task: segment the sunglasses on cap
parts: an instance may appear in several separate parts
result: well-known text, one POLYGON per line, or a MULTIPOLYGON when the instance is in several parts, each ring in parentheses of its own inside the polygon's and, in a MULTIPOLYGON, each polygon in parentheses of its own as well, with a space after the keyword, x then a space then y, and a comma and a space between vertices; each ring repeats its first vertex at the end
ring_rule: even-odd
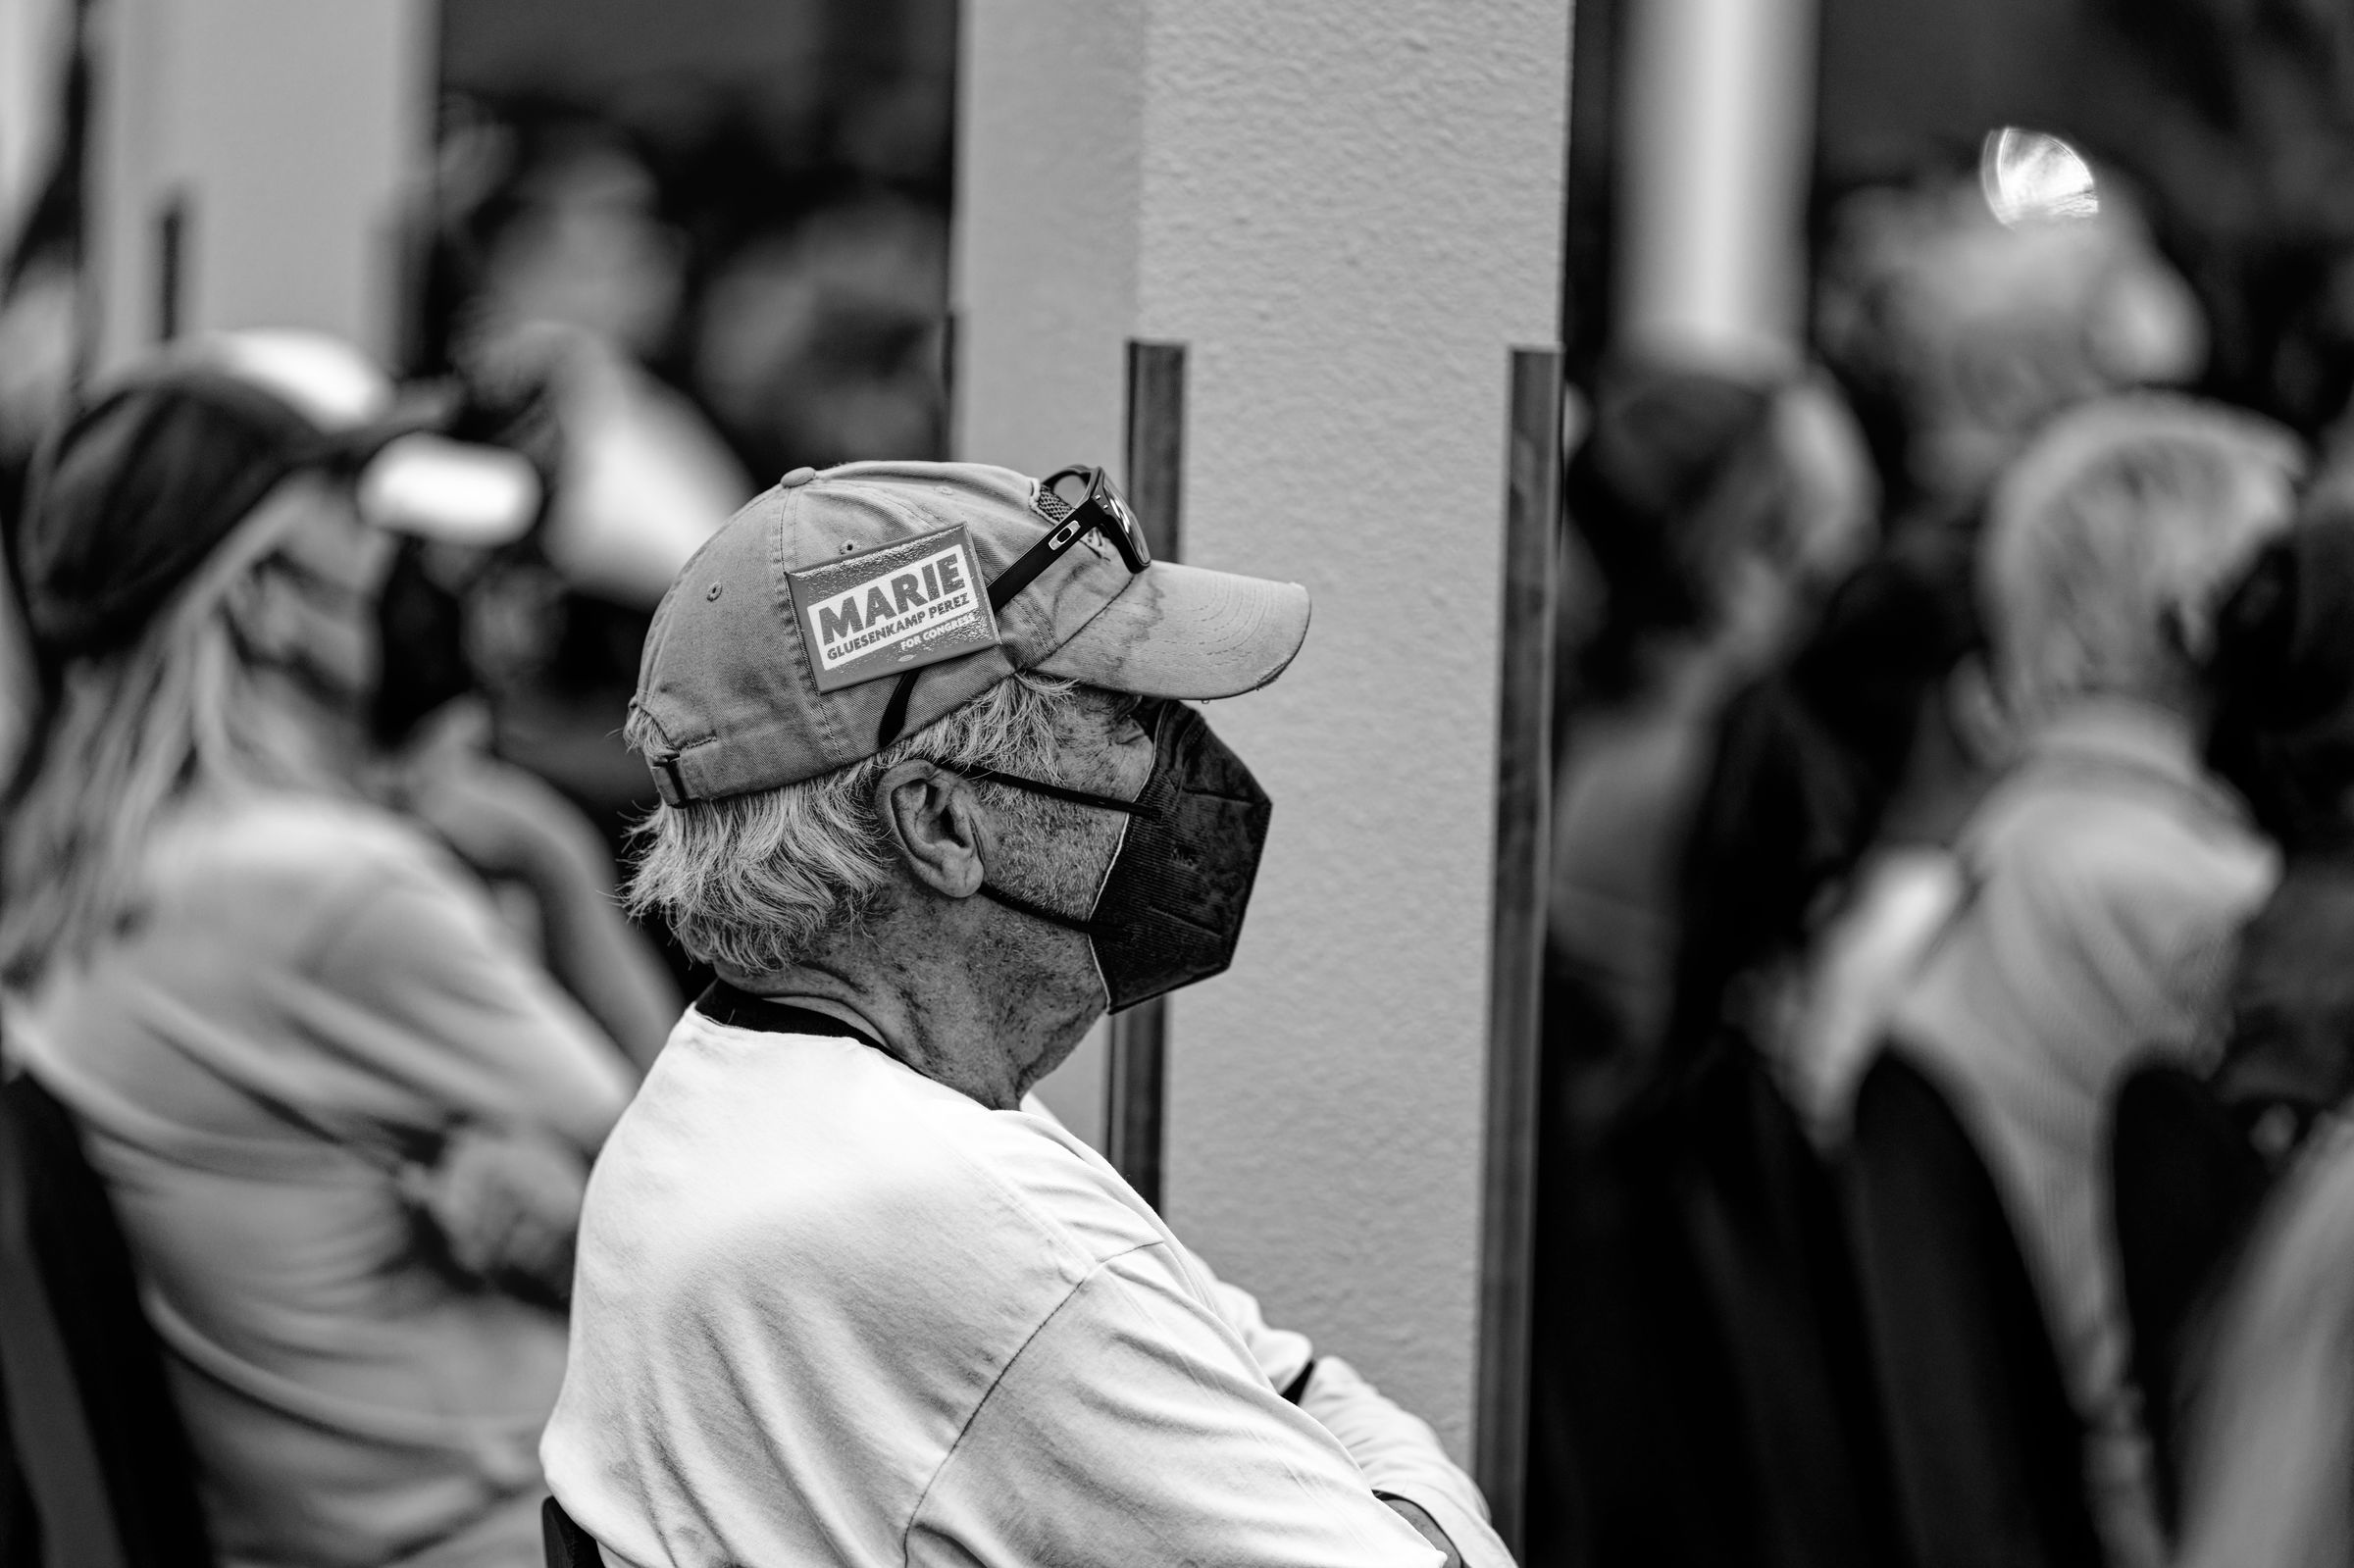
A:
POLYGON ((1042 481, 1035 507, 1057 526, 990 582, 992 610, 999 610, 1077 541, 1090 532, 1100 534, 1116 549, 1132 575, 1142 573, 1151 562, 1150 547, 1139 523, 1104 468, 1075 465, 1058 471, 1042 481))
MULTIPOLYGON (((1104 468, 1080 464, 1059 470, 1043 480, 1033 505, 1056 527, 989 582, 988 594, 993 613, 999 611, 1089 532, 1100 534, 1111 544, 1132 576, 1143 572, 1152 563, 1150 546, 1141 525, 1104 468)), ((892 743, 901 732, 918 669, 901 674, 886 706, 878 732, 877 749, 892 743)))

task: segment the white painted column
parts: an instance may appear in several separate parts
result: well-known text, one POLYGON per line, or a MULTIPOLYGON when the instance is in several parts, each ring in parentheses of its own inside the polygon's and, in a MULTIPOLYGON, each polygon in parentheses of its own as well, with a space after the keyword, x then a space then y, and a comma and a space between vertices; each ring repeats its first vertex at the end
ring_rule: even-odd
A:
POLYGON ((1813 136, 1817 0, 1643 0, 1630 8, 1619 138, 1618 333, 1624 342, 1680 349, 1732 360, 1788 360, 1804 344, 1805 215, 1813 136))
POLYGON ((1039 470, 1120 453, 1122 346, 1129 336, 1183 341, 1189 353, 1184 529, 1189 562, 1305 582, 1316 601, 1306 651, 1276 686, 1210 712, 1276 799, 1272 838, 1235 970, 1173 998, 1166 1207, 1181 1236, 1327 1351, 1349 1357, 1466 1453, 1474 1368, 1508 350, 1556 338, 1569 33, 1564 0, 970 0, 965 17, 956 279, 960 455, 1039 470))
POLYGON ((100 295, 100 367, 111 369, 154 344, 164 322, 167 212, 179 211, 178 312, 179 331, 287 325, 335 331, 384 356, 392 349, 399 277, 399 224, 429 159, 435 74, 432 45, 435 5, 419 0, 108 0, 98 43, 93 222, 100 295))

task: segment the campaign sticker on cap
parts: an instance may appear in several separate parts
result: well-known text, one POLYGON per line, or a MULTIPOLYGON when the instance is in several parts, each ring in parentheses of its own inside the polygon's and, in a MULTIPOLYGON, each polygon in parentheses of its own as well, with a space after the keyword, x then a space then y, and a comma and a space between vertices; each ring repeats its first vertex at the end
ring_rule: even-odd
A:
POLYGON ((973 544, 964 526, 956 526, 898 543, 785 575, 819 687, 830 691, 961 656, 998 644, 999 636, 973 544))

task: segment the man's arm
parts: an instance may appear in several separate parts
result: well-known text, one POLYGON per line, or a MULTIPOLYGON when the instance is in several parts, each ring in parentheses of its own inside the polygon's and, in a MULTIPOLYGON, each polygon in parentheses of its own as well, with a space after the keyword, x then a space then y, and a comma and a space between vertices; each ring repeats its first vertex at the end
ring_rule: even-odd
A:
MULTIPOLYGON (((1377 1493, 1409 1506, 1396 1510, 1426 1538, 1434 1527, 1447 1538, 1441 1547, 1467 1568, 1513 1568, 1511 1556, 1490 1525, 1484 1499, 1471 1480, 1448 1459, 1431 1428, 1391 1401, 1338 1357, 1319 1361, 1305 1336, 1269 1326, 1254 1295, 1220 1279, 1200 1255, 1179 1245, 1177 1259, 1207 1288, 1223 1319, 1244 1343, 1271 1388, 1288 1392, 1339 1442, 1377 1493)), ((1050 1109, 1034 1093, 1025 1097, 1021 1109, 1062 1127, 1050 1109)))
POLYGON ((1187 1252, 1187 1262, 1208 1284, 1219 1308, 1274 1387, 1287 1390, 1305 1372, 1297 1402, 1340 1442, 1377 1494, 1406 1500, 1435 1524, 1466 1568, 1512 1568, 1510 1555, 1490 1525, 1484 1500, 1472 1481, 1448 1459, 1431 1428, 1388 1398, 1338 1356, 1316 1357, 1305 1336, 1269 1326, 1253 1294, 1218 1278, 1197 1254, 1187 1252))
POLYGON ((927 1487, 907 1528, 907 1563, 1214 1562, 1225 1568, 1441 1568, 1442 1555, 1400 1514, 1376 1498, 1348 1453, 1314 1419, 1281 1399, 1218 1315, 1199 1299, 1171 1246, 1156 1242, 1099 1264, 1004 1368, 927 1487))

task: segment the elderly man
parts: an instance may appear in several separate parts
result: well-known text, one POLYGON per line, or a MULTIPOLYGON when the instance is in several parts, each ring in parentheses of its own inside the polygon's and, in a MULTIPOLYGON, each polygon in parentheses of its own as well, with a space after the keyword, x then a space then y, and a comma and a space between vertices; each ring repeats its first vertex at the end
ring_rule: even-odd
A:
POLYGON ((2200 760, 2212 703, 2201 670, 2220 598, 2262 542, 2287 526, 2302 454, 2284 430, 2215 405, 2147 394, 2089 403, 2054 422, 1997 486, 1979 563, 1988 636, 2007 703, 2024 735, 2016 772, 1981 804, 1961 844, 1972 893, 1898 1006, 1893 1033, 1951 1087, 2011 1205, 2075 1403, 2090 1427, 2089 1497, 2114 1564, 2156 1564, 2162 1555, 2149 1484, 2148 1452, 2125 1369, 2126 1338, 2101 1179, 2106 1107, 2127 1062, 2145 1051, 2202 1060, 2214 1049, 2220 999, 2237 928, 2264 899, 2276 876, 2275 856, 2200 760))
POLYGON ((1216 1280, 1107 1164, 1024 1097, 1102 1014, 1222 970, 1233 952, 1268 818, 1268 798, 1185 699, 1235 695, 1274 679, 1305 636, 1305 589, 1150 561, 1132 517, 1099 471, 1069 470, 1045 483, 976 465, 862 464, 793 474, 740 513, 674 583, 649 634, 631 729, 663 791, 634 891, 724 977, 686 1016, 595 1169, 583 1222, 569 1375, 542 1451, 557 1500, 615 1559, 637 1565, 1201 1563, 1239 1565, 1508 1564, 1475 1492, 1424 1428, 1216 1280))

